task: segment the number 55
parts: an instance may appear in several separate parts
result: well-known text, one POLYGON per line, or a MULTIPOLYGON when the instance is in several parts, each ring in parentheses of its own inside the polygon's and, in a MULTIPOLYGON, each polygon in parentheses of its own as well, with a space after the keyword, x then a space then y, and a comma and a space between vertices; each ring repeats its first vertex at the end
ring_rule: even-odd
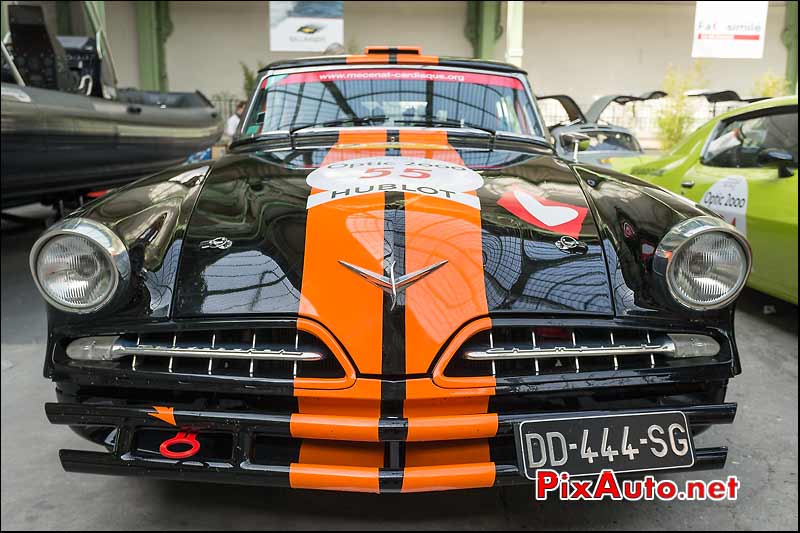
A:
POLYGON ((421 179, 425 179, 430 178, 431 172, 427 170, 418 169, 410 168, 406 168, 403 173, 399 177, 406 178, 421 179))
POLYGON ((377 178, 385 177, 391 175, 393 169, 389 168, 368 168, 361 176, 362 179, 377 178))

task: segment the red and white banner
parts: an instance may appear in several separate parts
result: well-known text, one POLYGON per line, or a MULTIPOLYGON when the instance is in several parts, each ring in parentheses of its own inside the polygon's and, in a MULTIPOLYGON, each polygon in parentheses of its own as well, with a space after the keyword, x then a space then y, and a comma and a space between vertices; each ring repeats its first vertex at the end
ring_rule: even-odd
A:
POLYGON ((370 69, 329 70, 289 74, 275 85, 317 82, 361 81, 423 81, 469 83, 482 85, 501 86, 517 89, 522 89, 522 83, 516 78, 508 76, 484 74, 459 71, 424 69, 413 69, 397 68, 393 69, 376 68, 370 69))
POLYGON ((768 7, 769 1, 697 1, 692 52, 693 58, 744 58, 759 59, 763 56, 768 7))

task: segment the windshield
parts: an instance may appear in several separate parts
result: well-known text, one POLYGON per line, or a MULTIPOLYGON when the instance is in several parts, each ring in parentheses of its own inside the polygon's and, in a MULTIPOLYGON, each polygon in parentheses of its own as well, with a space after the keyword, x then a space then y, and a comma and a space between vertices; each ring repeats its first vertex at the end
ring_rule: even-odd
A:
POLYGON ((703 157, 703 163, 710 166, 729 167, 757 167, 762 165, 759 156, 764 149, 777 149, 790 153, 796 166, 798 159, 798 131, 797 112, 776 114, 770 111, 768 114, 742 120, 732 120, 719 127, 715 137, 709 142, 703 157))
MULTIPOLYGON (((586 143, 579 144, 579 151, 584 152, 636 151, 642 151, 637 141, 632 135, 620 132, 602 131, 580 131, 591 139, 586 143)), ((567 151, 574 151, 574 140, 562 135, 561 140, 562 144, 567 151)))
MULTIPOLYGON (((467 127, 473 126, 504 132, 542 137, 543 130, 521 81, 515 77, 474 72, 412 68, 364 68, 300 72, 270 75, 261 84, 243 131, 247 136, 348 119, 369 119, 368 125, 387 127, 424 126, 443 126, 443 121, 467 127)), ((356 120, 340 126, 347 127, 366 123, 356 120)))

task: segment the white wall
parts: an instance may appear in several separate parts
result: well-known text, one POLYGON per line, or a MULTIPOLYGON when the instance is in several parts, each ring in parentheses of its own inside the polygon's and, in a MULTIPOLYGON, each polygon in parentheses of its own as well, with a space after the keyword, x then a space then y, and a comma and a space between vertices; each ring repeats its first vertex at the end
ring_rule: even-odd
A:
POLYGON ((119 87, 137 87, 139 83, 138 52, 138 43, 135 30, 136 26, 134 3, 127 1, 104 1, 107 31, 107 36, 112 53, 119 87))
MULTIPOLYGON (((583 106, 587 106, 597 97, 618 92, 638 94, 659 87, 669 63, 684 69, 691 64, 692 33, 694 22, 695 2, 556 2, 526 1, 524 8, 524 52, 523 63, 537 94, 564 93, 571 95, 583 106)), ((751 94, 755 79, 771 69, 774 74, 784 75, 787 52, 781 40, 785 17, 785 2, 771 2, 769 7, 764 55, 762 59, 703 59, 709 89, 733 89, 743 96, 751 94)), ((498 44, 497 59, 503 59, 505 41, 503 36, 498 44)))
MULTIPOLYGON (((529 1, 525 4, 525 27, 523 67, 528 71, 536 93, 564 92, 572 95, 583 105, 588 105, 595 97, 616 92, 638 93, 659 87, 669 63, 684 67, 691 63, 691 38, 694 19, 694 2, 555 2, 529 1)), ((181 1, 169 3, 174 29, 165 46, 170 90, 202 90, 208 97, 224 91, 241 97, 243 79, 240 60, 252 67, 279 59, 309 55, 269 51, 268 1, 227 1, 222 2, 181 1)), ((439 55, 471 56, 472 48, 465 36, 466 2, 417 2, 345 1, 345 45, 348 51, 357 51, 370 44, 421 45, 424 52, 439 55)), ((784 75, 787 51, 781 42, 786 2, 770 2, 764 58, 759 60, 705 60, 709 88, 731 88, 744 95, 750 94, 755 80, 768 70, 784 75)), ((137 47, 133 2, 106 1, 109 35, 121 86, 136 85, 138 81, 137 47)), ((504 57, 504 36, 497 43, 496 60, 504 57)))
MULTIPOLYGON (((166 56, 170 89, 178 91, 201 89, 208 97, 223 91, 241 96, 243 79, 240 61, 252 68, 277 60, 314 54, 269 51, 269 37, 268 2, 243 2, 239 1, 211 2, 182 1, 169 3, 174 29, 166 44, 166 56)), ((408 2, 345 2, 345 47, 350 51, 359 51, 369 44, 408 44, 421 45, 424 51, 437 54, 467 56, 471 55, 471 45, 464 35, 463 30, 466 20, 466 2, 408 2)))

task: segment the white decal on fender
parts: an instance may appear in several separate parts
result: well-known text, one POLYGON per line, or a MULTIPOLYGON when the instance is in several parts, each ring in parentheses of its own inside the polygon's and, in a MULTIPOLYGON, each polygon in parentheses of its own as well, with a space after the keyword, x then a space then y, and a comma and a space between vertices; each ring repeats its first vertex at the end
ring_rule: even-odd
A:
POLYGON ((546 225, 552 227, 561 225, 570 222, 579 216, 579 213, 574 209, 564 206, 548 206, 544 205, 535 198, 523 191, 515 190, 513 193, 515 197, 524 208, 533 216, 546 225))
POLYGON ((735 226, 742 234, 746 234, 746 217, 748 198, 748 185, 744 176, 730 175, 716 182, 705 192, 701 200, 700 204, 721 215, 727 221, 735 226))
POLYGON ((307 209, 326 203, 350 197, 394 191, 436 197, 461 203, 480 210, 479 197, 466 193, 479 189, 483 184, 483 179, 478 173, 464 166, 446 161, 400 156, 383 156, 340 161, 328 164, 316 169, 309 174, 306 181, 312 188, 321 190, 310 195, 307 202, 307 209))

